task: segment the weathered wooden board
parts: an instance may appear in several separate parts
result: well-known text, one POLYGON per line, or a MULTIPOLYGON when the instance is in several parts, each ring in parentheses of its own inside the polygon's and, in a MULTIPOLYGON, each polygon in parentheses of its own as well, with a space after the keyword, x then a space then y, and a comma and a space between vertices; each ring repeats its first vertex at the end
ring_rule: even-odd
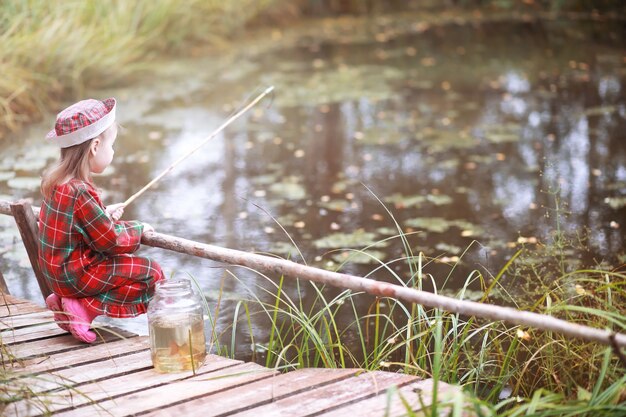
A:
POLYGON ((16 297, 6 293, 0 293, 0 305, 14 305, 26 303, 31 303, 30 301, 16 297))
POLYGON ((149 414, 153 417, 168 416, 202 417, 228 415, 263 405, 282 398, 345 379, 355 375, 360 370, 356 369, 325 369, 308 368, 277 375, 267 379, 249 384, 236 390, 229 390, 204 396, 195 400, 178 404, 168 408, 163 408, 149 414))
MULTIPOLYGON (((27 384, 31 393, 43 393, 48 391, 57 390, 71 386, 80 390, 79 385, 91 382, 96 382, 101 380, 152 368, 151 356, 149 351, 143 351, 118 357, 59 370, 51 373, 39 374, 31 376, 25 376, 20 379, 19 383, 27 384)), ((8 381, 8 383, 17 383, 18 381, 8 381)))
POLYGON ((59 416, 70 417, 81 417, 87 415, 110 416, 131 415, 151 410, 157 410, 162 407, 170 404, 195 398, 211 393, 218 392, 238 387, 245 387, 248 382, 270 378, 275 372, 254 363, 242 363, 242 364, 214 372, 179 381, 163 386, 141 391, 92 406, 87 409, 82 408, 59 414, 59 416))
POLYGON ((110 332, 100 331, 98 339, 92 345, 81 342, 68 333, 54 338, 25 342, 11 345, 11 358, 20 360, 58 353, 73 350, 82 349, 86 349, 92 346, 121 339, 118 335, 110 332))
MULTIPOLYGON (((411 383, 388 393, 382 393, 374 397, 340 407, 321 414, 322 416, 335 417, 376 416, 406 416, 410 411, 419 411, 432 405, 433 383, 432 378, 411 383), (406 401, 407 406, 403 405, 406 401)), ((443 400, 443 407, 452 394, 459 390, 443 382, 438 382, 438 402, 443 400)), ((451 411, 447 408, 442 408, 443 415, 447 415, 451 411)))
POLYGON ((71 366, 75 366, 88 363, 95 362, 100 360, 113 358, 135 352, 149 350, 149 342, 147 337, 134 337, 132 338, 110 342, 94 346, 88 346, 88 350, 81 349, 53 354, 12 363, 12 372, 26 373, 30 374, 55 370, 71 366))
POLYGON ((281 416, 310 415, 332 410, 345 404, 361 400, 384 392, 392 386, 401 386, 417 380, 415 376, 376 371, 374 372, 364 372, 357 376, 298 394, 284 398, 263 406, 257 407, 231 415, 244 416, 281 416))
POLYGON ((20 315, 16 316, 0 317, 0 330, 11 329, 18 329, 24 327, 36 325, 50 322, 54 322, 53 313, 46 310, 38 312, 20 315))
MULTIPOLYGON (((0 317, 1 325, 12 327, 1 331, 2 343, 15 356, 4 365, 14 375, 4 383, 8 391, 15 393, 29 393, 30 398, 10 404, 1 411, 3 416, 31 416, 51 413, 64 416, 107 415, 194 416, 276 416, 323 415, 344 417, 389 415, 394 416, 406 415, 408 407, 416 411, 432 403, 432 380, 420 380, 416 377, 382 371, 368 372, 358 369, 303 369, 282 374, 253 363, 245 363, 209 354, 206 363, 195 373, 160 374, 154 370, 151 362, 148 338, 136 336, 119 340, 120 335, 99 330, 105 340, 92 345, 83 344, 58 328, 52 319, 52 313, 31 303, 22 303, 11 298, 6 313, 12 316, 0 317)), ((438 383, 438 401, 449 399, 458 389, 443 383, 438 383)), ((122 337, 130 334, 120 330, 122 337)))
POLYGON ((16 343, 36 340, 54 337, 56 336, 69 334, 66 331, 62 330, 53 322, 49 322, 38 325, 35 325, 14 330, 12 329, 5 329, 0 332, 0 337, 3 344, 8 345, 16 343))
POLYGON ((2 304, 0 299, 0 317, 14 316, 31 313, 37 312, 41 312, 46 311, 46 309, 37 305, 30 303, 11 304, 7 305, 2 304))
POLYGON ((19 231, 22 238, 22 242, 26 250, 28 256, 35 276, 40 288, 41 293, 44 299, 52 292, 47 280, 40 268, 39 263, 39 259, 38 248, 39 244, 37 219, 29 202, 25 200, 11 203, 11 212, 14 218, 19 231))
MULTIPOLYGON (((168 403, 174 394, 178 392, 175 382, 189 379, 193 376, 192 372, 176 373, 158 373, 153 368, 106 379, 95 383, 82 385, 76 388, 57 392, 50 396, 47 411, 52 412, 68 411, 68 414, 84 416, 97 414, 97 409, 102 409, 100 403, 113 415, 122 415, 112 410, 122 410, 115 404, 123 403, 132 408, 147 390, 165 385, 165 393, 159 394, 160 398, 151 394, 149 399, 158 403, 164 401, 168 403), (87 409, 81 406, 95 403, 87 409), (124 400, 124 396, 130 396, 129 401, 124 400)), ((224 370, 221 374, 229 374, 229 370, 243 364, 241 361, 236 361, 216 356, 211 356, 210 360, 198 370, 195 378, 202 376, 208 378, 213 375, 221 375, 215 372, 224 370)), ((17 410, 20 416, 32 415, 28 403, 24 403, 17 410)), ((185 386, 178 395, 184 395, 191 387, 185 386)), ((148 400, 144 398, 143 403, 148 404, 148 400)), ((260 365, 251 364, 256 368, 260 365)), ((125 410, 123 414, 129 414, 125 410)), ((196 382, 198 386, 203 385, 196 382)))

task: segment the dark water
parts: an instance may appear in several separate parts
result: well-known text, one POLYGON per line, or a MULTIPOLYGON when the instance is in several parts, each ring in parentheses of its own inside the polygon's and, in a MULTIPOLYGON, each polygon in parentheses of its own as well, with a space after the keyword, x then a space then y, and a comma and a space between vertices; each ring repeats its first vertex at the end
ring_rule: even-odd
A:
MULTIPOLYGON (((551 243, 557 226, 570 235, 586 236, 580 251, 569 251, 573 266, 624 263, 624 229, 626 225, 626 57, 624 28, 613 22, 559 21, 432 25, 421 22, 372 24, 354 19, 355 29, 344 22, 319 24, 319 36, 309 30, 282 38, 269 51, 245 45, 226 56, 164 64, 156 75, 125 88, 93 93, 98 97, 116 95, 124 131, 118 138, 113 168, 96 180, 108 203, 123 201, 211 132, 244 100, 268 85, 275 85, 275 96, 239 120, 126 210, 125 218, 139 218, 152 224, 160 232, 246 251, 270 252, 302 262, 294 242, 308 264, 363 275, 391 281, 409 280, 405 249, 397 235, 396 221, 407 234, 412 253, 440 259, 427 267, 439 287, 459 288, 473 268, 495 274, 523 242, 529 247, 551 243), (347 250, 368 247, 367 254, 347 250), (452 275, 449 267, 462 257, 452 275), (560 206, 558 226, 554 207, 560 206)), ((159 260, 167 274, 194 275, 214 306, 219 291, 223 293, 218 329, 228 340, 236 303, 253 295, 272 302, 257 286, 272 287, 267 280, 251 272, 234 269, 235 278, 211 262, 148 248, 142 252, 159 260)), ((37 176, 57 152, 41 139, 52 124, 53 116, 43 124, 31 127, 2 145, 0 192, 2 199, 31 198, 39 205, 37 176)), ((10 217, 0 217, 2 270, 14 295, 42 301, 10 217)), ((250 353, 249 328, 238 326, 237 349, 241 357, 250 353)), ((261 342, 268 338, 264 317, 253 316, 254 338, 261 342)), ((287 284, 286 294, 314 297, 312 289, 287 284)))

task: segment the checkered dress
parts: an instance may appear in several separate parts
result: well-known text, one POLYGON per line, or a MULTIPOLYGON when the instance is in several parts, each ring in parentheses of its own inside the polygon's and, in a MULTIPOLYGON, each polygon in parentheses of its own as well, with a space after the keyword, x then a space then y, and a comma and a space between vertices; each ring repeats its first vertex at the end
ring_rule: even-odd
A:
POLYGON ((39 224, 40 245, 39 260, 40 266, 54 293, 62 297, 84 298, 91 307, 102 314, 112 317, 132 317, 146 312, 148 302, 152 296, 156 282, 164 277, 159 265, 147 258, 130 254, 139 249, 143 226, 139 221, 114 221, 109 218, 95 188, 89 183, 77 180, 72 180, 67 183, 57 186, 51 199, 43 202, 40 213, 39 224))

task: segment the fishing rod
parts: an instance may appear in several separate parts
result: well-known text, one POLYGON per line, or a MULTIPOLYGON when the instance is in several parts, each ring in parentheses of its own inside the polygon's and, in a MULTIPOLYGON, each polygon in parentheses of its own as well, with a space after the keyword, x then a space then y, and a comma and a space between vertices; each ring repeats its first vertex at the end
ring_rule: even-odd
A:
POLYGON ((206 143, 222 131, 229 125, 256 104, 268 94, 273 91, 274 87, 270 86, 247 105, 225 121, 224 123, 215 130, 193 149, 189 152, 178 159, 153 179, 141 189, 126 200, 123 204, 124 208, 131 203, 147 190, 155 184, 171 171, 179 164, 187 158, 196 152, 206 143))

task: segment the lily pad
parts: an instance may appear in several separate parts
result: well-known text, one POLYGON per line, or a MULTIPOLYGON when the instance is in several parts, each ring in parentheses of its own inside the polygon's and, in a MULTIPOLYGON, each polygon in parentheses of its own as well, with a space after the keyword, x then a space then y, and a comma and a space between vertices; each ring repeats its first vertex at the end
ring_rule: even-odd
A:
POLYGON ((365 232, 362 228, 352 233, 334 233, 313 242, 314 246, 319 249, 353 248, 370 246, 376 243, 378 247, 386 246, 388 243, 375 240, 377 235, 371 232, 365 232))
POLYGON ((14 177, 15 177, 15 172, 9 171, 5 171, 7 172, 0 172, 0 181, 5 181, 14 177))
POLYGON ((451 204, 453 200, 451 197, 441 194, 428 194, 422 195, 422 194, 406 196, 396 193, 384 199, 386 202, 390 202, 394 204, 396 208, 418 207, 427 202, 431 203, 437 206, 451 204))
POLYGON ((466 149, 475 147, 479 143, 476 139, 465 132, 452 130, 431 130, 417 134, 416 138, 419 142, 424 143, 430 153, 438 153, 447 151, 453 149, 466 149))
POLYGON ((484 126, 484 138, 489 142, 498 144, 501 143, 507 143, 518 142, 520 138, 521 129, 521 125, 513 123, 507 123, 509 124, 496 125, 484 126))
POLYGON ((485 233, 484 229, 480 226, 464 220, 456 220, 452 222, 452 224, 462 230, 462 236, 479 236, 485 233))
POLYGON ((303 185, 299 184, 296 177, 290 177, 281 182, 272 184, 268 189, 275 195, 282 198, 292 200, 300 200, 306 197, 307 193, 303 185))
POLYGON ((404 72, 397 68, 389 66, 367 65, 361 66, 346 66, 339 69, 331 68, 315 71, 310 74, 301 72, 289 73, 276 72, 268 76, 263 80, 264 84, 275 85, 280 94, 276 95, 276 101, 279 106, 292 107, 307 103, 307 105, 315 105, 365 99, 376 100, 386 100, 397 94, 391 83, 403 80, 406 76, 404 72))
POLYGON ((417 229, 425 230, 430 232, 441 233, 446 232, 454 223, 448 220, 442 218, 436 217, 431 217, 429 218, 416 218, 405 221, 405 225, 417 229))
POLYGON ((327 202, 322 202, 318 203, 319 206, 333 211, 342 212, 346 211, 350 206, 350 202, 346 200, 345 200, 334 199, 327 202))
POLYGON ((46 166, 47 162, 47 158, 38 158, 36 159, 22 159, 14 163, 13 169, 17 171, 27 171, 27 172, 40 170, 46 166))
POLYGON ((388 227, 381 227, 376 229, 376 232, 382 235, 384 235, 393 236, 398 234, 398 230, 396 228, 388 227))
POLYGON ((263 175, 258 175, 251 178, 251 182, 256 185, 267 185, 275 183, 277 179, 277 175, 275 174, 267 174, 263 175))
POLYGON ((397 125, 391 126, 378 126, 368 129, 363 132, 363 136, 359 139, 359 143, 363 143, 369 145, 379 145, 396 144, 400 142, 405 138, 404 133, 400 132, 397 125))
POLYGON ((7 185, 11 188, 17 189, 30 190, 34 191, 39 189, 41 184, 41 178, 35 177, 15 177, 17 178, 12 178, 7 181, 7 185))
POLYGON ((369 264, 380 264, 381 261, 384 261, 386 255, 384 252, 375 250, 368 250, 363 252, 359 251, 343 251, 332 256, 333 260, 339 263, 369 264))
POLYGON ((604 202, 608 204, 611 208, 616 210, 626 206, 626 196, 621 196, 623 197, 608 197, 604 199, 604 202))
POLYGON ((274 242, 270 248, 268 252, 280 255, 285 255, 288 257, 298 255, 298 251, 296 247, 292 244, 287 242, 274 242))
POLYGON ((584 111, 584 114, 588 116, 595 116, 610 115, 618 110, 616 106, 600 106, 602 107, 597 107, 589 108, 584 111))
POLYGON ((483 298, 484 292, 480 290, 467 289, 458 291, 450 289, 444 289, 440 291, 441 294, 458 299, 474 301, 479 301, 483 298))
POLYGON ((457 254, 461 253, 462 249, 463 248, 442 242, 438 243, 435 247, 435 249, 446 252, 446 253, 451 254, 457 254))

